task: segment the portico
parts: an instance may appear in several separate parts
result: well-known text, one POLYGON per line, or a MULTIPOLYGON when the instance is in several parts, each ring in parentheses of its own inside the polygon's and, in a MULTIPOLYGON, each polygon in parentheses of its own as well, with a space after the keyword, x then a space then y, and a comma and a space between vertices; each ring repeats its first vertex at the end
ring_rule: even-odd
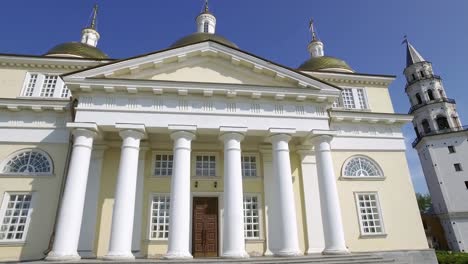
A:
MULTIPOLYGON (((260 219, 264 219, 260 231, 265 245, 263 254, 269 252, 277 256, 296 256, 304 253, 299 246, 295 197, 291 172, 290 147, 297 149, 299 143, 313 136, 316 143, 318 166, 317 175, 320 188, 327 188, 327 192, 319 192, 322 208, 340 207, 335 187, 332 183, 334 172, 326 148, 331 136, 311 132, 308 137, 296 137, 296 129, 274 128, 266 129, 261 137, 256 133, 250 137, 248 127, 219 127, 217 131, 205 130, 201 133, 196 125, 172 125, 167 127, 168 132, 162 140, 172 139, 172 143, 166 141, 166 145, 172 145, 173 162, 170 189, 169 230, 165 258, 172 259, 192 258, 192 221, 188 221, 193 215, 192 200, 194 196, 206 196, 196 190, 200 185, 210 183, 217 187, 215 192, 209 192, 208 196, 217 195, 219 206, 218 256, 229 258, 248 258, 246 250, 245 226, 243 182, 252 180, 242 176, 246 165, 241 161, 244 151, 241 144, 247 138, 247 148, 249 152, 261 145, 262 152, 270 152, 272 156, 271 167, 272 175, 263 174, 261 181, 271 180, 271 188, 265 188, 264 205, 260 219), (218 146, 214 152, 222 153, 224 147, 223 161, 216 162, 218 169, 224 170, 223 177, 198 177, 193 174, 193 152, 198 153, 199 144, 193 151, 192 144, 197 144, 197 136, 202 138, 204 145, 209 144, 206 140, 211 138, 211 144, 218 146), (269 213, 263 209, 268 206, 269 213), (293 139, 294 145, 288 143, 293 139)), ((85 172, 78 164, 90 161, 94 138, 99 138, 100 142, 106 141, 101 137, 107 133, 119 134, 121 138, 120 160, 116 177, 114 210, 108 251, 104 258, 115 260, 133 259, 132 244, 134 226, 141 220, 141 211, 135 210, 136 198, 143 190, 137 184, 138 167, 145 154, 140 149, 141 144, 145 144, 145 149, 156 150, 160 140, 154 140, 163 135, 147 133, 153 129, 141 124, 118 124, 110 131, 94 124, 80 123, 70 123, 69 125, 75 135, 72 156, 80 155, 79 159, 71 159, 69 174, 69 180, 73 185, 66 183, 64 197, 74 197, 64 200, 58 221, 53 251, 49 253, 48 260, 66 260, 79 258, 77 250, 79 236, 82 223, 81 211, 84 209, 85 203, 76 204, 77 200, 84 199, 86 189, 87 173, 75 180, 73 174, 85 172), (90 142, 86 146, 89 151, 88 155, 84 156, 81 143, 83 136, 90 142), (84 186, 81 190, 70 186, 84 186), (72 213, 75 217, 66 217, 72 213)), ((325 241, 324 253, 346 253, 343 231, 339 212, 329 210, 316 213, 332 220, 324 229, 325 241)), ((269 162, 262 155, 261 159, 264 167, 269 162)), ((322 227, 315 226, 319 231, 322 227)))

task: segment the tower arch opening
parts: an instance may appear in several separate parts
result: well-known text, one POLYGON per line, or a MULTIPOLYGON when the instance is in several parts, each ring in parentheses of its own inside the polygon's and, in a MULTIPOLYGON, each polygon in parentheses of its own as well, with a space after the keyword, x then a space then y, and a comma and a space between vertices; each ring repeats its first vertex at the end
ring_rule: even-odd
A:
POLYGON ((436 122, 439 130, 449 129, 450 127, 449 123, 448 122, 447 117, 443 116, 444 115, 440 115, 436 117, 436 122))
POLYGON ((427 119, 423 119, 425 120, 422 120, 421 124, 423 128, 424 133, 430 133, 431 131, 431 129, 429 123, 427 119))

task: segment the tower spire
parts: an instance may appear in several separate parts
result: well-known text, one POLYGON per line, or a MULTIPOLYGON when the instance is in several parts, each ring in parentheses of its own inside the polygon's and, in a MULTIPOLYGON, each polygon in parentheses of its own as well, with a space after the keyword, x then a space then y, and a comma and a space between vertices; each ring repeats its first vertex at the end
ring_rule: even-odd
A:
POLYGON ((207 0, 205 0, 204 9, 203 13, 204 12, 205 13, 209 13, 209 1, 207 0))
POLYGON ((97 30, 97 20, 98 6, 96 3, 93 8, 92 18, 91 23, 89 27, 90 28, 96 30, 97 30))
POLYGON ((313 19, 310 19, 309 24, 309 31, 310 31, 312 35, 312 39, 310 43, 308 45, 308 50, 313 58, 317 57, 321 57, 324 56, 324 51, 323 46, 324 46, 317 36, 317 33, 315 28, 315 24, 313 19))
POLYGON ((407 64, 406 66, 408 67, 416 63, 426 61, 414 47, 410 42, 408 39, 408 38, 405 34, 402 44, 406 44, 407 48, 407 54, 406 58, 407 64))
POLYGON ((312 35, 312 41, 317 41, 319 40, 317 36, 317 34, 315 30, 314 23, 314 19, 312 19, 314 18, 310 19, 309 24, 309 29, 312 35))
POLYGON ((90 26, 88 26, 82 30, 82 34, 81 43, 83 43, 91 46, 96 47, 99 39, 100 35, 97 30, 97 20, 98 6, 96 3, 93 8, 91 21, 89 25, 90 26))

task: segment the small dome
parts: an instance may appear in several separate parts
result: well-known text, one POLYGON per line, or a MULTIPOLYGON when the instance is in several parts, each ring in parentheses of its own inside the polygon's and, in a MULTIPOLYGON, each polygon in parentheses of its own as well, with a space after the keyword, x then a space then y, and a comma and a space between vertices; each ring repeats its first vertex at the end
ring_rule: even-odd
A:
POLYGON ((69 42, 67 43, 59 44, 48 51, 45 55, 48 56, 62 56, 77 57, 93 59, 105 59, 109 58, 108 55, 103 52, 97 48, 83 43, 77 42, 69 42))
POLYGON ((197 32, 182 38, 173 43, 170 47, 173 48, 197 43, 211 40, 212 41, 219 42, 227 46, 238 49, 238 46, 232 42, 225 38, 219 35, 215 34, 199 32, 197 32))
POLYGON ((309 71, 332 70, 337 71, 354 72, 354 70, 343 60, 334 57, 326 56, 322 56, 320 57, 314 57, 308 60, 301 65, 300 65, 298 69, 300 70, 309 71))

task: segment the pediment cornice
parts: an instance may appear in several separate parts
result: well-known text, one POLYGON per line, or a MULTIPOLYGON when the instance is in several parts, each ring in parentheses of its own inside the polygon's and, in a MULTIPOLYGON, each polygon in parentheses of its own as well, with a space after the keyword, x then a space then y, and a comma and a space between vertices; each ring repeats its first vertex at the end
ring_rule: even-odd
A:
POLYGON ((88 78, 97 78, 118 79, 120 76, 132 74, 136 75, 141 72, 148 69, 161 69, 167 65, 188 60, 195 57, 210 57, 226 61, 235 66, 247 69, 260 76, 267 76, 275 80, 280 84, 284 82, 294 87, 319 90, 328 90, 330 91, 339 90, 339 87, 303 73, 288 68, 240 50, 234 49, 215 42, 208 41, 186 46, 143 55, 123 60, 117 61, 104 65, 64 75, 63 77, 66 82, 74 80, 82 80, 88 78))

